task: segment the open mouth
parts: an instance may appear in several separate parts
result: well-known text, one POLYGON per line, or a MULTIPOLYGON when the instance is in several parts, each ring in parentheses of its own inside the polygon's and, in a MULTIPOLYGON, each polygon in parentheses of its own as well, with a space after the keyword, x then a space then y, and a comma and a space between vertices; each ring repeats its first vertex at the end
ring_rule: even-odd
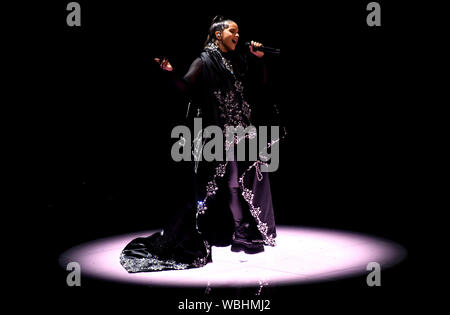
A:
POLYGON ((237 39, 232 39, 232 42, 235 44, 237 44, 237 39))

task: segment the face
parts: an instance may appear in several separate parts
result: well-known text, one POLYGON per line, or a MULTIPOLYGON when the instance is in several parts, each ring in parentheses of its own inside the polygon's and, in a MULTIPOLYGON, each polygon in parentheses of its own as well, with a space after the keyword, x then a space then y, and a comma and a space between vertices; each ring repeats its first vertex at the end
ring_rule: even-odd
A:
POLYGON ((230 51, 234 51, 238 42, 239 38, 239 32, 238 25, 234 22, 230 21, 228 24, 228 28, 224 29, 220 34, 219 47, 222 51, 226 52, 230 51))

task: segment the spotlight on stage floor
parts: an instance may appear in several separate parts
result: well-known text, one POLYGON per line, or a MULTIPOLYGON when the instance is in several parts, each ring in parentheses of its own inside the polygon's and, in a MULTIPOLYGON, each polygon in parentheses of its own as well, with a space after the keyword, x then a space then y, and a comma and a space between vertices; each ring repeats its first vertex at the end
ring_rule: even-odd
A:
POLYGON ((326 281, 369 273, 366 266, 371 262, 378 262, 382 268, 390 267, 400 262, 406 255, 406 250, 398 244, 371 236, 349 232, 316 228, 277 226, 277 247, 266 247, 265 252, 254 255, 247 255, 243 253, 234 253, 230 251, 230 247, 212 247, 213 262, 202 268, 186 270, 153 272, 130 274, 125 271, 118 261, 120 253, 127 243, 136 237, 147 236, 157 231, 148 231, 111 237, 97 240, 77 246, 66 251, 60 257, 60 264, 65 268, 69 262, 78 262, 81 266, 81 275, 115 281, 154 286, 233 287, 290 284, 296 284, 320 281, 326 281))

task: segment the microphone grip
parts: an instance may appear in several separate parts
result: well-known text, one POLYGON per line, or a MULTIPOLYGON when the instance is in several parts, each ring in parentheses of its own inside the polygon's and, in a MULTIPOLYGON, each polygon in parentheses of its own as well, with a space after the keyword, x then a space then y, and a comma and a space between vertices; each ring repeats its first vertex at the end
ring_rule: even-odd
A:
MULTIPOLYGON (((280 49, 278 49, 266 46, 262 46, 258 47, 253 47, 253 50, 258 51, 262 51, 266 53, 277 55, 281 54, 280 53, 280 49)), ((250 47, 251 45, 251 43, 250 42, 246 42, 245 46, 250 47)))

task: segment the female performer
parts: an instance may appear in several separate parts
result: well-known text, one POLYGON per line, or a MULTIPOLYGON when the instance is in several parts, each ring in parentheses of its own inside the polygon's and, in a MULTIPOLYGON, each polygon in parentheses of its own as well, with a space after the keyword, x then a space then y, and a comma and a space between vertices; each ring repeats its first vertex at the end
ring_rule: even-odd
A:
MULTIPOLYGON (((260 167, 264 163, 259 157, 257 161, 217 161, 196 163, 194 170, 195 188, 192 194, 192 199, 162 231, 145 238, 138 238, 130 242, 121 253, 120 262, 128 272, 152 271, 201 267, 212 261, 211 245, 226 246, 231 244, 231 251, 236 252, 243 251, 248 254, 256 254, 264 251, 264 245, 274 246, 276 234, 271 193, 268 174, 261 172, 260 167)), ((249 96, 252 88, 260 94, 267 80, 266 69, 262 59, 265 53, 256 49, 262 45, 257 42, 252 42, 248 49, 251 54, 239 54, 235 52, 239 39, 239 27, 234 21, 217 16, 212 21, 203 51, 194 61, 184 78, 179 78, 168 60, 155 59, 165 73, 169 74, 179 90, 190 96, 189 118, 200 117, 204 126, 216 125, 225 130, 229 127, 242 127, 255 126, 254 116, 258 111, 258 107, 250 103, 249 96)), ((232 137, 232 143, 225 141, 225 149, 235 148, 239 141, 249 141, 244 138, 232 137)), ((202 136, 194 142, 194 151, 201 152, 202 136)), ((249 134, 245 138, 253 138, 256 134, 249 134)))

